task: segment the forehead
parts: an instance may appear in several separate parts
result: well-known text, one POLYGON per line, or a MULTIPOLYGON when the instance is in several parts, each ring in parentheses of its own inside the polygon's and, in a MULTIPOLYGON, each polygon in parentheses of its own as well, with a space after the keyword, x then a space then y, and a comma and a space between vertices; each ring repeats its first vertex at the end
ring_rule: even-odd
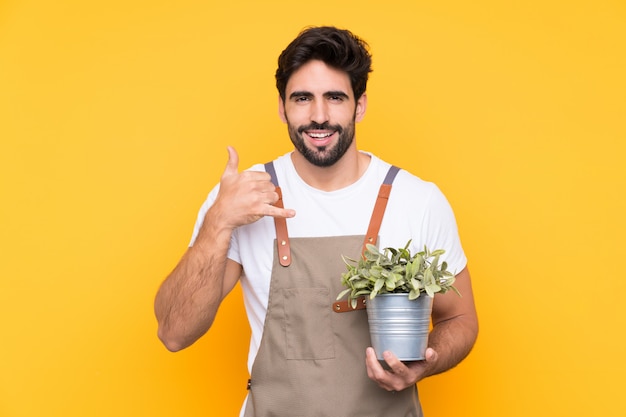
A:
POLYGON ((328 66, 323 61, 313 60, 306 63, 292 74, 287 83, 286 88, 286 95, 288 96, 295 91, 309 92, 315 94, 323 94, 329 91, 340 91, 352 97, 353 93, 349 76, 345 71, 339 70, 328 66))

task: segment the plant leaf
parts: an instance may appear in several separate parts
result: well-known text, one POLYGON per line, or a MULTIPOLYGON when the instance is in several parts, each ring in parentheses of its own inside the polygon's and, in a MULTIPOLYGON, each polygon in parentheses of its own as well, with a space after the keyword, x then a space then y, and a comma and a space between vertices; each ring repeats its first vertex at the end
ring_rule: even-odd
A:
POLYGON ((340 292, 341 293, 337 296, 336 300, 338 300, 342 298, 351 291, 351 288, 348 288, 344 290, 340 292))
POLYGON ((420 295, 420 291, 416 290, 411 290, 409 293, 409 297, 408 295, 409 300, 413 300, 417 299, 420 295))

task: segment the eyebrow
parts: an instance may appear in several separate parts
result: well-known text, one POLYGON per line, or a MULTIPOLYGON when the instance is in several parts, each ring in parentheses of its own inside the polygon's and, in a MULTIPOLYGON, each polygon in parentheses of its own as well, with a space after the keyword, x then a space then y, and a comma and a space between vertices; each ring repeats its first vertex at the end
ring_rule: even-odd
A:
MULTIPOLYGON (((289 98, 292 99, 302 97, 313 97, 313 93, 312 93, 308 91, 295 91, 290 94, 289 98)), ((349 97, 345 92, 338 90, 336 91, 329 91, 324 93, 323 96, 326 97, 330 97, 337 96, 342 97, 346 99, 350 98, 349 97)))
POLYGON ((295 91, 291 93, 289 97, 290 99, 302 97, 313 97, 313 95, 311 92, 305 91, 295 91))
POLYGON ((324 93, 325 98, 326 97, 341 97, 347 99, 349 98, 348 94, 342 91, 331 91, 324 93))

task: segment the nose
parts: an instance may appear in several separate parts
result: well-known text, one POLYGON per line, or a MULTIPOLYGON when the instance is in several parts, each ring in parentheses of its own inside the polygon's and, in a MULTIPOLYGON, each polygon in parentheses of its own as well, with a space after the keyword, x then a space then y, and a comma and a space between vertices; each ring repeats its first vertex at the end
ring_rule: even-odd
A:
POLYGON ((325 100, 315 100, 311 108, 311 113, 310 117, 311 121, 315 122, 319 124, 322 124, 329 121, 328 108, 327 104, 325 100))

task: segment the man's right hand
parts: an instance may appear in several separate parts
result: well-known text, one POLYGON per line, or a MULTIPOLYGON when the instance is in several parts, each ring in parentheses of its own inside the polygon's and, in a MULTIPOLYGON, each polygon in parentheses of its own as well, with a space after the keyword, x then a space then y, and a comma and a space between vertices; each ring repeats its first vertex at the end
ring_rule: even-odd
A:
POLYGON ((252 223, 265 216, 289 218, 295 216, 295 211, 291 209, 283 209, 273 206, 278 199, 278 195, 268 173, 256 171, 246 171, 239 173, 239 160, 238 155, 234 147, 228 147, 229 158, 220 181, 220 189, 212 210, 214 216, 218 216, 224 226, 233 229, 240 226, 252 223))

